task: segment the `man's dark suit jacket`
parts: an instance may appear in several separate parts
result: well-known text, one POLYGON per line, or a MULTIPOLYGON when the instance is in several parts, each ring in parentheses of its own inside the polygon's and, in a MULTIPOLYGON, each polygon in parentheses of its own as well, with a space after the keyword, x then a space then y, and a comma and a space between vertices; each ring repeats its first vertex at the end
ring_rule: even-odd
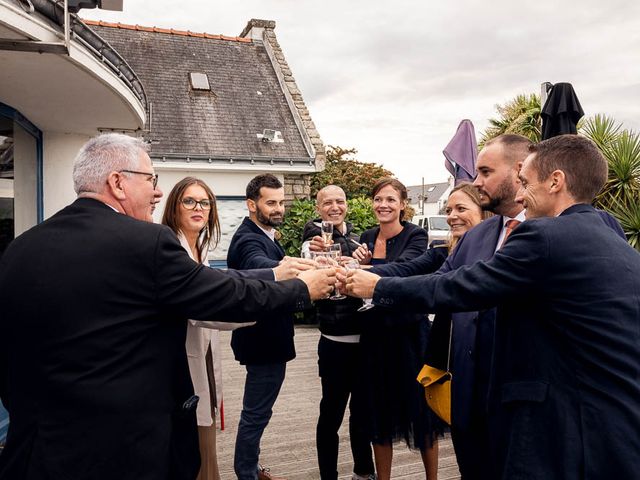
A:
MULTIPOLYGON (((280 312, 269 316, 269 321, 260 323, 250 327, 241 328, 233 331, 231 344, 236 360, 245 365, 254 365, 276 363, 284 363, 295 358, 293 314, 280 312)), ((275 268, 286 254, 278 242, 272 240, 250 218, 246 217, 234 235, 230 243, 227 258, 227 263, 230 268, 246 270, 260 268, 275 268)), ((252 321, 265 314, 261 312, 256 315, 246 316, 243 321, 252 321)))
POLYGON ((184 403, 193 395, 185 349, 186 319, 239 321, 263 311, 301 309, 310 305, 307 289, 301 281, 271 282, 238 279, 192 261, 169 228, 132 219, 93 199, 80 199, 41 224, 24 233, 11 244, 0 261, 0 373, 2 400, 12 416, 6 447, 0 458, 0 479, 154 480, 195 478, 199 468, 198 442, 194 407, 184 403))
POLYGON ((374 294, 374 304, 425 311, 481 310, 497 305, 496 336, 489 402, 491 436, 500 478, 572 479, 637 478, 640 465, 640 254, 602 224, 597 212, 589 205, 574 205, 556 218, 543 218, 528 220, 515 229, 506 243, 489 261, 463 267, 443 275, 418 276, 410 278, 384 278, 379 281, 374 294))
MULTIPOLYGON (((453 373, 452 388, 452 425, 461 430, 469 429, 472 410, 486 411, 486 395, 489 381, 494 333, 495 309, 490 308, 477 312, 459 312, 451 314, 453 324, 450 368, 453 373)), ((503 225, 503 216, 493 216, 474 227, 462 237, 451 254, 437 273, 445 273, 465 265, 470 265, 480 260, 488 260, 493 257, 503 225)), ((394 276, 405 277, 430 273, 433 269, 431 256, 426 253, 408 262, 391 264, 375 267, 370 271, 382 276, 394 276)), ((597 210, 600 219, 619 236, 624 239, 624 233, 618 222, 606 212, 597 210)), ((449 327, 447 321, 447 325, 434 324, 431 335, 443 332, 448 340, 449 327)), ((444 314, 436 317, 436 322, 442 323, 450 317, 444 314)), ((430 339, 430 345, 435 343, 430 339)))

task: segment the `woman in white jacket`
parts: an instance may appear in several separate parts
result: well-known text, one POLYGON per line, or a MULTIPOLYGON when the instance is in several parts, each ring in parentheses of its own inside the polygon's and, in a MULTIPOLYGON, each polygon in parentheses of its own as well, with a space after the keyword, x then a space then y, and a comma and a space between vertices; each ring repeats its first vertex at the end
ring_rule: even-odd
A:
MULTIPOLYGON (((220 480, 217 461, 215 412, 219 409, 222 399, 221 366, 219 347, 218 330, 197 327, 194 322, 188 321, 186 347, 190 372, 196 394, 200 398, 197 408, 197 414, 201 467, 197 480, 220 480)), ((182 245, 194 261, 208 265, 207 254, 209 247, 216 247, 220 237, 220 227, 214 194, 204 182, 194 177, 186 177, 175 185, 168 196, 162 221, 176 233, 182 245)))

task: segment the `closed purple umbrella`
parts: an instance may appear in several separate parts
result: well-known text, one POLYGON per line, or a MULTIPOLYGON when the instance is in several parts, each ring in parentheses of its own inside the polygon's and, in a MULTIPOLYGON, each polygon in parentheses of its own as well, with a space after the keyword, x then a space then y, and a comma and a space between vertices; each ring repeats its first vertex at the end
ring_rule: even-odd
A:
POLYGON ((477 156, 477 145, 474 127, 470 120, 466 119, 461 121, 454 136, 443 151, 445 158, 445 166, 455 179, 455 184, 465 181, 473 181, 476 175, 475 168, 477 156))

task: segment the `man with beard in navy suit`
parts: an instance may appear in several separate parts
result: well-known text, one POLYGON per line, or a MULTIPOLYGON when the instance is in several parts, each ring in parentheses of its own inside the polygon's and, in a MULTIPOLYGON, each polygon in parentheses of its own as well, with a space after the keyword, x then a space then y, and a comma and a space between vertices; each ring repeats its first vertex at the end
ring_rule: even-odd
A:
MULTIPOLYGON (((287 311, 277 311, 269 316, 267 329, 260 324, 238 329, 233 332, 231 344, 236 359, 245 366, 247 372, 241 412, 236 441, 234 459, 234 469, 239 480, 279 480, 258 464, 261 437, 272 415, 272 410, 284 381, 287 362, 295 358, 293 314, 287 311)), ((232 238, 228 251, 227 262, 230 268, 246 270, 277 267, 285 257, 285 253, 277 238, 277 227, 281 225, 284 217, 284 188, 278 178, 270 174, 262 174, 253 178, 246 187, 247 205, 249 212, 232 238)), ((256 320, 262 313, 253 317, 246 317, 248 321, 256 320)))

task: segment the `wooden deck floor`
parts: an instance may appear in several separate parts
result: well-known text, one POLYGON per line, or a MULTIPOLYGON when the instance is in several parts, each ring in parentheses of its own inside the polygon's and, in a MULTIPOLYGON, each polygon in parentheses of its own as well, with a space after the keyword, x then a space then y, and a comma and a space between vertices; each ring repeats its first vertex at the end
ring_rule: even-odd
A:
MULTIPOLYGON (((317 346, 319 335, 317 328, 297 327, 295 339, 297 358, 288 364, 286 378, 281 392, 274 408, 274 414, 264 434, 261 445, 261 463, 269 467, 274 474, 292 480, 319 479, 315 446, 315 430, 321 391, 317 368, 317 346)), ((233 451, 242 398, 245 370, 234 359, 229 343, 230 332, 221 332, 221 348, 223 355, 223 374, 225 430, 218 433, 218 455, 222 480, 233 480, 235 476, 233 470, 233 451)), ((424 472, 419 453, 410 451, 403 444, 394 446, 393 479, 424 479, 424 472)), ((440 441, 439 480, 460 479, 450 438, 440 441)), ((340 430, 339 479, 351 479, 352 462, 348 439, 347 421, 340 430)))

